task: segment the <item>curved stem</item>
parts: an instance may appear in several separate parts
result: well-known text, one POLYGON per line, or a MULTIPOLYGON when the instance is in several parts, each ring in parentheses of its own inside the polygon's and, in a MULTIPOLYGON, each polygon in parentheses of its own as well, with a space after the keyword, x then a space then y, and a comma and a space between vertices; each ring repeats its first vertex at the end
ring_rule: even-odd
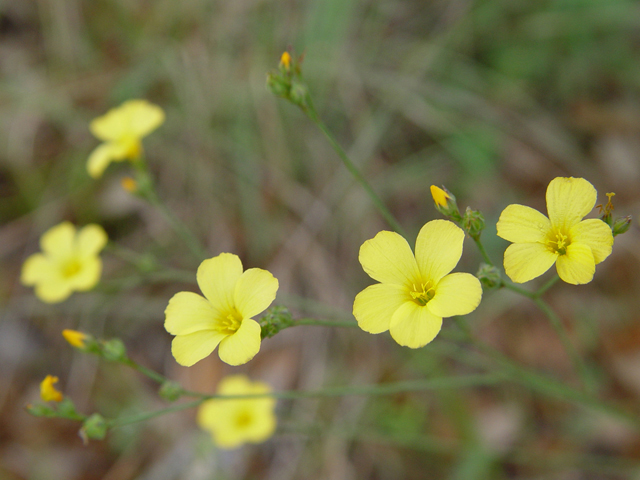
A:
POLYGON ((377 209, 394 231, 407 238, 406 233, 389 210, 378 196, 357 167, 351 160, 346 153, 335 139, 332 134, 320 118, 313 106, 303 109, 311 121, 319 128, 338 155, 347 169, 355 179, 363 188, 377 209))
POLYGON ((494 264, 488 255, 479 237, 472 237, 472 238, 476 244, 485 262, 486 263, 492 266, 494 266, 494 264))

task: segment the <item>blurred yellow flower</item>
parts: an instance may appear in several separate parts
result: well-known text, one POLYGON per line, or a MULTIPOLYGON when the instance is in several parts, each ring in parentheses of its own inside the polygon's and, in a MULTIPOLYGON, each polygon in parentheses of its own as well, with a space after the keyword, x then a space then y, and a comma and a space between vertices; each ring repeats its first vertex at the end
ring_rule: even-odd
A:
MULTIPOLYGON (((201 428, 209 431, 212 435, 214 443, 223 449, 234 449, 245 443, 259 443, 265 441, 273 435, 276 427, 276 418, 274 411, 276 400, 267 396, 259 398, 235 399, 214 399, 206 401, 202 404, 198 412, 197 421, 201 428)), ((217 394, 222 395, 245 395, 270 393, 271 389, 267 384, 260 382, 252 382, 243 375, 226 376, 219 384, 217 394)))
POLYGON ((597 191, 586 179, 557 177, 551 181, 546 191, 546 201, 549 218, 532 208, 516 204, 510 205, 503 211, 497 224, 497 235, 513 243, 506 250, 504 256, 504 265, 506 273, 515 283, 524 283, 543 274, 555 263, 558 274, 563 281, 572 284, 584 284, 591 281, 595 272, 595 265, 603 261, 612 252, 613 236, 610 227, 600 219, 581 219, 593 209, 596 201, 597 191))
POLYGON ((85 344, 85 340, 86 340, 88 336, 81 332, 74 330, 69 329, 65 329, 61 332, 66 341, 72 346, 78 348, 84 348, 85 344))
POLYGON ((482 290, 479 280, 469 273, 449 273, 457 264, 462 254, 464 232, 452 222, 444 220, 433 220, 422 227, 416 241, 415 256, 406 240, 397 233, 386 231, 379 232, 374 238, 365 242, 360 248, 359 259, 367 275, 382 283, 369 286, 355 297, 353 312, 360 328, 370 333, 381 333, 388 330, 398 344, 412 348, 421 347, 432 341, 441 329, 443 317, 469 314, 476 308, 481 300, 482 290))
POLYGON ((286 71, 290 69, 291 59, 291 55, 286 50, 281 56, 280 65, 284 67, 286 71))
POLYGON ((43 401, 53 401, 58 402, 62 401, 63 397, 62 393, 56 389, 53 385, 58 382, 58 377, 50 375, 47 375, 40 385, 40 394, 43 401))
POLYGON ((172 353, 179 364, 189 367, 209 355, 219 344, 219 358, 230 365, 238 365, 246 363, 254 357, 260 349, 261 339, 261 326, 252 318, 267 308, 275 298, 278 287, 278 280, 268 271, 255 268, 244 271, 239 257, 229 253, 224 253, 200 263, 197 273, 197 282, 205 297, 189 292, 180 292, 172 297, 165 311, 165 328, 171 334, 176 336, 172 343, 172 353))
POLYGON ((100 177, 109 164, 113 161, 122 161, 126 159, 136 160, 141 156, 142 150, 141 139, 157 128, 164 122, 165 114, 161 108, 145 100, 128 100, 118 107, 110 110, 104 115, 93 120, 90 124, 90 129, 94 136, 103 141, 90 155, 87 164, 87 170, 94 179, 100 177))
POLYGON ((53 227, 43 234, 40 240, 40 245, 43 253, 34 254, 27 258, 22 268, 21 279, 22 283, 27 286, 35 286, 35 295, 46 303, 55 303, 63 301, 74 291, 88 291, 98 283, 101 274, 102 264, 99 254, 106 244, 108 239, 106 234, 102 227, 96 224, 91 224, 84 227, 77 232, 75 227, 69 222, 64 222, 53 227))

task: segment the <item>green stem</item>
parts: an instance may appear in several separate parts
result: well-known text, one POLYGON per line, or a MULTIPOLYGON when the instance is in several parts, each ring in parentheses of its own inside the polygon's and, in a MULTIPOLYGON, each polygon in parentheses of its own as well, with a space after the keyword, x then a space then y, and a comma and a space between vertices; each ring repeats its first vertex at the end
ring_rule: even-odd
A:
POLYGON ((151 412, 147 412, 108 421, 111 427, 118 427, 148 420, 166 414, 199 406, 204 401, 213 399, 222 400, 233 400, 263 398, 267 397, 279 399, 295 399, 346 396, 350 395, 359 396, 390 395, 398 393, 425 391, 456 388, 466 388, 491 385, 503 381, 505 376, 496 374, 477 374, 464 376, 438 378, 427 380, 408 381, 384 385, 372 385, 333 387, 311 391, 292 391, 270 392, 256 394, 238 395, 209 395, 193 392, 186 396, 199 396, 198 400, 179 404, 151 412))
POLYGON ((291 327, 296 326, 310 326, 333 327, 340 327, 351 328, 358 327, 357 323, 352 321, 328 320, 321 320, 310 318, 304 318, 295 320, 291 327))
POLYGON ((189 229, 162 203, 156 191, 155 186, 144 161, 139 161, 135 163, 138 175, 138 193, 153 206, 156 208, 176 234, 181 237, 193 255, 197 259, 201 261, 209 257, 207 252, 189 229))
POLYGON ((556 273, 553 278, 552 278, 534 293, 535 297, 540 297, 560 279, 560 278, 556 273))
POLYGON ((378 196, 357 167, 351 160, 322 121, 312 105, 311 107, 303 109, 311 121, 319 128, 338 155, 347 169, 356 180, 363 188, 373 203, 392 229, 404 237, 408 238, 403 229, 389 210, 378 196))
POLYGON ((480 236, 476 237, 472 237, 472 238, 476 244, 485 262, 489 265, 494 266, 494 264, 488 255, 479 237, 480 236))
POLYGON ((547 317, 555 330, 572 362, 574 367, 580 376, 583 384, 587 391, 594 393, 594 388, 592 378, 584 362, 572 343, 564 326, 560 318, 555 312, 545 301, 538 297, 532 299, 538 307, 547 317))

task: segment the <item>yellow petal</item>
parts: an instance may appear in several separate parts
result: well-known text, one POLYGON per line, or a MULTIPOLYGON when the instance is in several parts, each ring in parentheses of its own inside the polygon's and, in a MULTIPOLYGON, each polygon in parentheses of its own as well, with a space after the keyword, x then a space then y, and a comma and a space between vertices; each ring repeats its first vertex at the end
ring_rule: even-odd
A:
POLYGON ((357 321, 360 328, 365 331, 374 334, 382 333, 388 330, 390 325, 391 319, 395 312, 404 302, 412 300, 406 288, 402 286, 389 284, 376 284, 368 287, 359 293, 355 298, 353 308, 353 314, 357 321))
POLYGON ((544 244, 538 243, 521 243, 510 245, 506 250, 504 256, 504 264, 505 272, 514 283, 523 283, 531 280, 545 273, 554 263, 558 257, 557 253, 551 252, 544 244))
POLYGON ((497 226, 497 235, 502 238, 511 242, 518 243, 542 242, 551 229, 551 224, 548 218, 538 211, 532 208, 517 204, 513 204, 506 207, 501 214, 497 226))
POLYGON ((65 329, 61 332, 66 341, 72 346, 77 348, 81 348, 81 349, 85 347, 85 341, 88 337, 88 335, 82 332, 70 329, 65 329))
POLYGON ((35 285, 34 291, 37 297, 42 301, 46 303, 58 303, 67 299, 73 291, 70 282, 62 280, 58 281, 54 280, 55 281, 48 281, 40 282, 35 285))
POLYGON ((234 301, 237 309, 243 318, 252 318, 265 310, 274 301, 279 284, 277 279, 269 272, 265 270, 256 268, 252 268, 247 270, 241 275, 236 283, 234 293, 234 301))
POLYGON ((220 317, 220 313, 213 308, 209 301, 197 294, 190 292, 179 292, 171 298, 165 311, 165 328, 171 335, 188 335, 199 331, 213 329, 216 324, 215 320, 220 317))
POLYGON ((562 280, 568 283, 576 285, 589 283, 593 278, 595 271, 595 263, 591 248, 584 244, 573 242, 567 247, 565 255, 559 255, 556 266, 558 274, 562 280))
POLYGON ((590 247, 596 264, 600 263, 610 255, 612 251, 612 247, 614 240, 611 229, 606 223, 599 219, 590 219, 582 221, 571 228, 569 236, 572 242, 576 242, 584 244, 590 247))
POLYGON ((466 273, 455 273, 444 276, 436 286, 434 296, 426 305, 432 314, 438 317, 448 317, 460 315, 465 315, 476 309, 480 302, 482 297, 482 288, 478 279, 473 275, 466 273))
POLYGON ((197 271, 197 282, 204 295, 211 303, 213 307, 221 311, 230 311, 234 306, 234 294, 236 283, 242 274, 243 267, 239 257, 233 254, 227 253, 222 253, 217 256, 202 262, 197 271))
POLYGON ((372 278, 383 283, 402 285, 411 285, 419 279, 419 270, 414 256, 409 245, 405 239, 395 232, 381 231, 372 239, 365 241, 359 249, 359 260, 366 273, 372 278))
POLYGON ((202 330, 186 335, 177 335, 172 342, 172 353, 177 362, 181 365, 186 366, 190 366, 210 355, 219 343, 224 339, 226 335, 213 330, 202 330))
POLYGON ((127 145, 111 142, 99 145, 90 155, 87 161, 87 171, 92 178, 99 178, 103 173, 111 162, 125 159, 129 150, 127 145))
MULTIPOLYGON (((198 411, 197 420, 200 427, 211 432, 214 442, 221 448, 235 448, 247 442, 257 443, 266 440, 274 433, 276 426, 276 418, 274 414, 275 399, 271 397, 266 397, 246 399, 214 399, 204 402, 198 411)), ((223 378, 218 387, 217 394, 222 395, 239 395, 269 393, 272 389, 262 382, 250 382, 244 375, 234 375, 223 378)))
POLYGON ((78 254, 83 257, 86 256, 94 256, 101 252, 107 243, 108 239, 106 232, 100 225, 94 224, 89 224, 78 231, 77 238, 77 242, 78 254))
POLYGON ((104 141, 117 141, 126 136, 133 136, 139 138, 144 137, 163 123, 165 115, 161 108, 145 100, 130 100, 125 102, 119 107, 111 109, 104 115, 93 120, 90 125, 91 132, 98 138, 104 141))
POLYGON ((58 377, 50 375, 47 375, 40 385, 40 391, 41 397, 43 401, 54 401, 58 402, 62 401, 63 397, 62 393, 56 389, 53 385, 58 382, 58 377))
POLYGON ((546 196, 547 208, 552 226, 558 228, 567 230, 577 223, 594 208, 597 197, 597 193, 593 185, 586 180, 581 178, 573 178, 557 177, 551 181, 547 189, 546 196))
POLYGON ((464 235, 464 231, 451 222, 446 220, 433 220, 423 226, 418 235, 416 242, 416 259, 423 278, 435 284, 456 266, 462 254, 464 235))
POLYGON ((412 348, 419 348, 429 343, 436 337, 440 330, 442 325, 442 318, 432 314, 426 306, 421 306, 412 301, 403 303, 394 314, 391 321, 390 328, 390 333, 392 337, 398 344, 412 348))
POLYGON ((435 204, 441 207, 447 207, 447 200, 451 198, 447 192, 440 188, 434 185, 431 185, 430 190, 435 204))
POLYGON ((47 257, 40 253, 36 253, 27 258, 23 265, 21 273, 21 281, 24 286, 32 286, 41 281, 57 281, 59 277, 55 264, 50 261, 47 257))
POLYGON ((46 231, 40 238, 40 244, 42 251, 50 257, 64 258, 69 256, 73 253, 75 246, 75 242, 76 228, 69 222, 63 222, 46 231))
POLYGON ((95 287, 99 282, 102 270, 102 262, 100 258, 96 256, 91 256, 78 260, 80 267, 79 271, 74 275, 68 278, 68 282, 73 290, 82 291, 87 291, 95 287))
POLYGON ((257 354, 260 348, 261 340, 261 327, 257 322, 251 319, 244 319, 236 332, 223 339, 219 348, 219 355, 221 360, 230 365, 237 366, 248 362, 257 354))

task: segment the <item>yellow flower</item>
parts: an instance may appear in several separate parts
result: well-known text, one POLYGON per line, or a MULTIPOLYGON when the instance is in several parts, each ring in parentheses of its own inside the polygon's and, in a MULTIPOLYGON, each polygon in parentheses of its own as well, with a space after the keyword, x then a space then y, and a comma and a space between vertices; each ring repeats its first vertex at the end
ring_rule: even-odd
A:
MULTIPOLYGON (((212 399, 203 403, 198 412, 197 421, 201 428, 210 431, 214 442, 220 447, 226 449, 232 449, 240 446, 245 443, 260 443, 272 436, 276 427, 276 418, 274 412, 276 402, 274 398, 266 396, 259 398, 235 399, 212 399)), ((267 384, 260 382, 252 382, 246 377, 242 375, 226 376, 219 384, 217 394, 224 395, 244 395, 270 393, 271 389, 267 384)))
POLYGON ((141 139, 157 128, 164 122, 165 114, 161 108, 144 100, 130 100, 125 102, 120 106, 109 111, 104 115, 93 120, 90 125, 90 129, 93 135, 104 142, 91 153, 87 163, 87 170, 94 179, 100 177, 109 164, 113 161, 122 161, 126 159, 136 160, 141 156, 142 150, 141 139))
POLYGON ((58 402, 62 401, 63 397, 62 393, 56 389, 53 385, 58 382, 58 377, 50 375, 47 375, 40 385, 40 394, 43 401, 54 401, 58 402))
POLYGON ((261 337, 261 326, 252 318, 267 308, 275 298, 279 283, 268 271, 255 268, 244 271, 239 257, 229 253, 223 253, 201 263, 197 272, 197 282, 205 297, 191 292, 180 292, 173 296, 165 311, 165 328, 171 334, 176 336, 172 343, 172 353, 178 363, 189 367, 209 355, 219 344, 219 355, 221 360, 231 365, 238 365, 246 363, 254 357, 260 349, 261 337))
POLYGON ((581 219, 593 209, 596 201, 597 191, 586 179, 557 177, 551 181, 546 191, 546 200, 549 217, 529 207, 517 204, 509 205, 502 213, 496 228, 498 236, 513 243, 505 250, 504 265, 506 273, 515 283, 523 283, 542 275, 555 263, 558 274, 563 281, 572 284, 584 284, 591 281, 595 272, 595 265, 603 261, 612 251, 613 237, 610 227, 600 219, 581 219))
POLYGON ((89 336, 81 332, 69 329, 62 330, 62 334, 66 341, 72 346, 78 348, 84 348, 85 344, 85 341, 87 338, 89 336))
POLYGON ((441 329, 443 317, 469 314, 476 308, 481 300, 482 290, 479 280, 469 273, 449 273, 457 265, 462 253, 464 232, 452 222, 444 220, 433 220, 422 227, 416 241, 415 258, 407 241, 397 233, 386 231, 379 232, 374 238, 365 242, 360 248, 359 260, 368 275, 381 283, 370 286, 357 295, 354 302, 353 313, 360 327, 370 333, 379 333, 389 330, 392 337, 398 344, 412 348, 421 347, 432 341, 441 329))
POLYGON ((432 197, 437 206, 443 207, 447 207, 447 200, 451 198, 447 192, 440 188, 432 184, 430 188, 432 197))
POLYGON ((88 291, 98 283, 101 274, 102 264, 99 253, 107 243, 107 235, 101 226, 94 224, 88 225, 76 232, 76 228, 70 222, 64 222, 53 227, 43 234, 40 240, 40 245, 43 252, 31 255, 23 265, 21 277, 22 283, 27 286, 35 286, 35 294, 43 301, 49 303, 55 303, 63 301, 74 291, 88 291))

